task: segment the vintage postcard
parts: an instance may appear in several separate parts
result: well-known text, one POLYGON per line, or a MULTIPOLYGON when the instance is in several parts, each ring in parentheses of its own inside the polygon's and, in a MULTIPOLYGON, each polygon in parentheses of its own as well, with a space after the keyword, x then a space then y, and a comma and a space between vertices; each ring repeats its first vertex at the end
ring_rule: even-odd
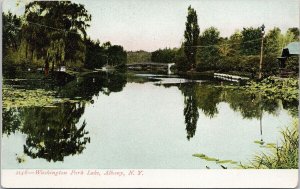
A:
POLYGON ((298 123, 299 87, 298 83, 300 46, 299 33, 299 0, 81 0, 57 1, 4 0, 2 4, 2 123, 1 146, 1 186, 7 188, 295 188, 298 183, 298 152, 299 142, 298 123))

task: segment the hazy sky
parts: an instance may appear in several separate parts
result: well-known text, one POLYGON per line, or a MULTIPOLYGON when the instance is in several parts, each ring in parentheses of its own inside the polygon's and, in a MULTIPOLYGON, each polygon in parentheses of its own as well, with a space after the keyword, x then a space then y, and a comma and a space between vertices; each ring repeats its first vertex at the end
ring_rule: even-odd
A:
MULTIPOLYGON (((200 32, 211 26, 217 27, 220 31, 222 36, 230 36, 235 30, 250 26, 257 27, 265 24, 267 30, 272 29, 275 25, 285 32, 289 27, 299 27, 299 0, 76 0, 75 2, 84 4, 86 8, 92 15, 91 27, 87 30, 92 39, 99 39, 101 42, 110 41, 114 44, 122 45, 127 50, 143 50, 152 51, 159 48, 170 47, 178 47, 183 40, 183 36, 187 13, 187 7, 190 5, 197 10, 198 17, 198 21, 200 28, 200 32)), ((22 6, 16 7, 14 0, 6 0, 3 6, 4 12, 9 9, 13 12, 23 12, 22 6)))

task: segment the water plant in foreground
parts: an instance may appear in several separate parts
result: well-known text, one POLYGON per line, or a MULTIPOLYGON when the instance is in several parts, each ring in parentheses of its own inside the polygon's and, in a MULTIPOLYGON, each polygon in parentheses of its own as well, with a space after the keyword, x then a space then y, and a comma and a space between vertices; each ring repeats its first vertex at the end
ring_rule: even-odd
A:
POLYGON ((254 157, 249 163, 245 164, 239 164, 235 161, 231 160, 221 160, 217 158, 209 157, 204 154, 193 154, 193 156, 200 158, 206 161, 213 161, 220 165, 222 168, 226 168, 223 164, 227 163, 232 164, 237 166, 232 168, 256 169, 298 169, 298 154, 299 142, 298 123, 298 119, 294 119, 293 123, 292 123, 291 127, 288 127, 281 131, 282 138, 281 145, 276 145, 273 143, 268 143, 266 144, 260 143, 261 147, 268 149, 267 152, 262 152, 254 156, 254 157))
POLYGON ((244 168, 251 169, 298 169, 298 154, 299 142, 298 123, 298 119, 295 119, 292 124, 292 127, 288 127, 281 131, 282 138, 282 142, 280 146, 274 145, 269 145, 270 152, 268 153, 261 153, 255 156, 254 158, 249 164, 245 165, 240 165, 244 168))

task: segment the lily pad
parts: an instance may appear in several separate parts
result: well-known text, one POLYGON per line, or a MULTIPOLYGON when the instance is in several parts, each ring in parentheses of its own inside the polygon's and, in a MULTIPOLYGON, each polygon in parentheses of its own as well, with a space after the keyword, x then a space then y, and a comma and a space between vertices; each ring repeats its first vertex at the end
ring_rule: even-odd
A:
POLYGON ((218 160, 220 161, 216 161, 216 163, 221 164, 232 163, 234 161, 230 160, 218 160))
POLYGON ((203 158, 207 156, 204 154, 194 154, 192 155, 196 157, 203 158))
POLYGON ((262 145, 266 142, 262 141, 255 141, 253 142, 261 145, 262 145))

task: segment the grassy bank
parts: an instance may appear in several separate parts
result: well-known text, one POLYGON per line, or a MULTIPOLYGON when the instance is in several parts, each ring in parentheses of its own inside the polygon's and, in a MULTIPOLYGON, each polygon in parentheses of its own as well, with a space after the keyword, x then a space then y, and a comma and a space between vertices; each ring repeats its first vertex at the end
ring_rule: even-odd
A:
POLYGON ((282 144, 278 146, 272 145, 266 145, 265 147, 269 148, 269 152, 257 154, 250 162, 250 163, 243 165, 240 166, 247 169, 298 169, 299 138, 298 127, 298 119, 295 119, 291 127, 281 131, 282 139, 282 144))
POLYGON ((208 162, 214 162, 222 168, 227 170, 227 166, 231 164, 231 168, 255 169, 298 169, 298 154, 299 142, 298 123, 299 119, 294 119, 292 125, 288 127, 281 131, 281 142, 279 146, 274 143, 260 144, 266 151, 256 154, 249 162, 244 162, 244 163, 232 160, 224 160, 213 157, 210 157, 204 154, 193 154, 193 156, 199 158, 208 162))

